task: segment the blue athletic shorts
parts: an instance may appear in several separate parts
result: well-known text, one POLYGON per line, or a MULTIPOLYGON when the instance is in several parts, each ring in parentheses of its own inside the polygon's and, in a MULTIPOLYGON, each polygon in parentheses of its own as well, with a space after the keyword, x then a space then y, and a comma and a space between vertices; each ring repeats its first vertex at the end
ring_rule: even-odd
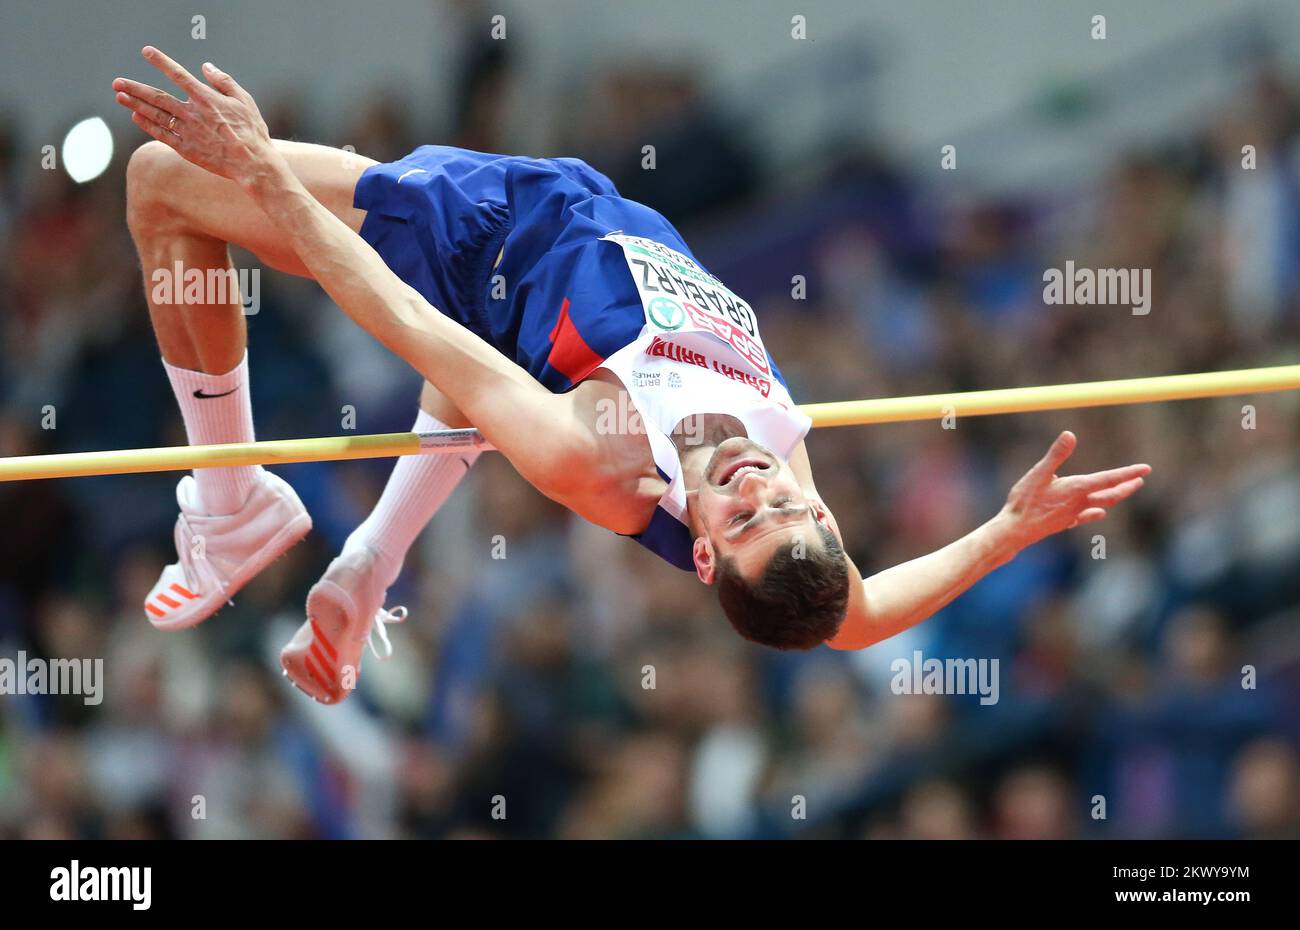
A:
POLYGON ((421 147, 400 161, 373 166, 359 178, 353 204, 367 212, 360 234, 396 273, 439 310, 479 335, 553 392, 564 392, 590 374, 604 359, 635 339, 645 322, 641 303, 621 249, 599 238, 614 230, 650 238, 690 255, 690 250, 672 225, 657 212, 621 197, 609 179, 578 159, 494 155, 434 145, 421 147))

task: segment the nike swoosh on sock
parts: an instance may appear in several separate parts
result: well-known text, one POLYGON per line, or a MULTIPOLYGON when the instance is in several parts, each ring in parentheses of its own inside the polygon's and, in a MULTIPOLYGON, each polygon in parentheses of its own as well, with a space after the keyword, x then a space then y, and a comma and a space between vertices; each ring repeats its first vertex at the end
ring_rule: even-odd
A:
POLYGON ((223 397, 232 394, 240 388, 238 386, 226 392, 215 394, 206 393, 201 389, 194 390, 193 395, 195 398, 208 399, 223 397))

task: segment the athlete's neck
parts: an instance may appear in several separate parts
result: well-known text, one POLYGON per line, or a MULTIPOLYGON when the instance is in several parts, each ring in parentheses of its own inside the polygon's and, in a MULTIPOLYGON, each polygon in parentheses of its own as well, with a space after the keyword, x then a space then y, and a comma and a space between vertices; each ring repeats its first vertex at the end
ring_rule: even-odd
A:
POLYGON ((694 414, 685 418, 674 428, 672 437, 681 464, 684 487, 688 494, 698 489, 703 479, 706 466, 720 443, 729 438, 748 435, 745 425, 737 418, 729 414, 694 414))

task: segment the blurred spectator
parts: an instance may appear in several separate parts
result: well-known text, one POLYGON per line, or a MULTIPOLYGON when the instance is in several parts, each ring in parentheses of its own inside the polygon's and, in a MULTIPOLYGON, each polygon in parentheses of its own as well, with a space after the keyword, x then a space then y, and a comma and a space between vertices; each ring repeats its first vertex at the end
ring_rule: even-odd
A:
POLYGON ((753 155, 735 129, 707 102, 696 80, 685 72, 647 62, 611 71, 589 89, 582 134, 575 140, 576 152, 609 176, 623 196, 643 202, 681 224, 733 204, 754 193, 758 174, 753 155))
POLYGON ((1034 766, 1014 771, 1003 780, 995 793, 994 808, 994 836, 1003 839, 1031 839, 1036 840, 1067 839, 1077 835, 1080 805, 1075 802, 1073 792, 1065 778, 1058 772, 1049 768, 1034 766))
POLYGON ((492 34, 491 27, 496 9, 481 0, 454 0, 451 7, 456 20, 459 48, 453 69, 452 88, 453 107, 451 133, 452 144, 479 151, 500 152, 504 150, 503 127, 508 124, 505 117, 511 89, 512 65, 520 39, 505 41, 492 34))
POLYGON ((1230 795, 1235 821, 1243 837, 1262 839, 1300 839, 1300 762, 1294 749, 1279 739, 1262 739, 1245 747, 1235 760, 1230 795))

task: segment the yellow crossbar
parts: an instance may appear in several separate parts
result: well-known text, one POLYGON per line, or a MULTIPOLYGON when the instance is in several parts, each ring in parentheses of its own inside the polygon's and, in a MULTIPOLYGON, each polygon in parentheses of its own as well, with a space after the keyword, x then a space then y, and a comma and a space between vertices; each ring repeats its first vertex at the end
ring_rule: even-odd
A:
MULTIPOLYGON (((863 425, 997 414, 1057 410, 1284 391, 1300 389, 1300 365, 1007 389, 811 404, 801 407, 817 427, 863 425)), ((493 448, 475 429, 419 433, 412 432, 265 441, 215 445, 90 452, 0 458, 0 481, 182 470, 205 467, 292 463, 386 457, 470 448, 493 448)))

